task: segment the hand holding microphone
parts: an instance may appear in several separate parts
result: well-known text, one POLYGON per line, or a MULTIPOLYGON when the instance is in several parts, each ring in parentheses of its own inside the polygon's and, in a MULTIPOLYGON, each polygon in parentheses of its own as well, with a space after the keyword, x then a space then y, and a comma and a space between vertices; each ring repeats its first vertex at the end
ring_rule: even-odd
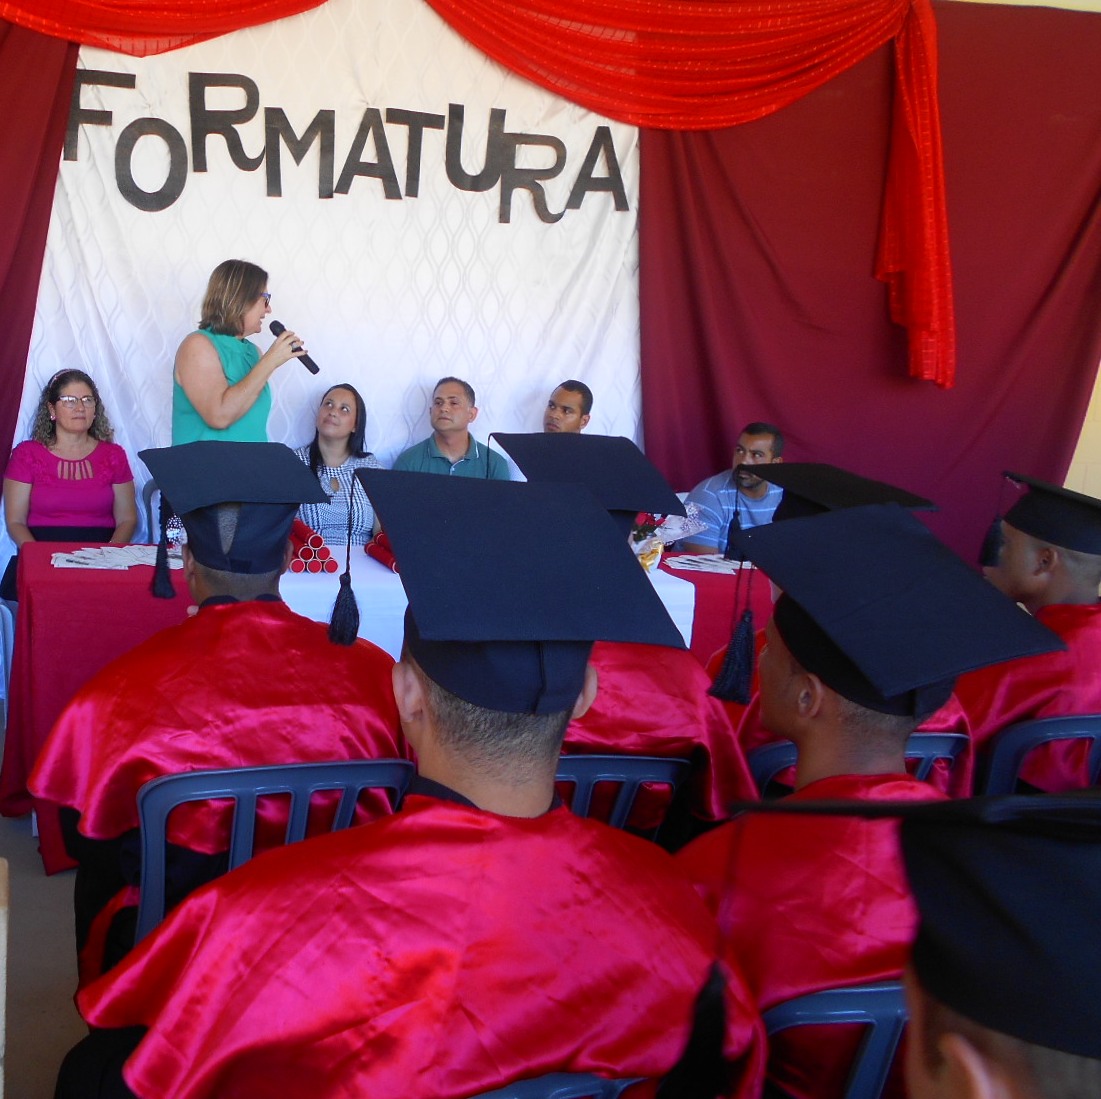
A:
MULTIPOLYGON (((303 353, 295 355, 305 368, 313 374, 319 373, 319 367, 308 354, 303 353)), ((286 327, 280 322, 276 320, 272 320, 269 325, 270 331, 277 337, 286 331, 286 327)), ((296 352, 301 351, 301 345, 296 343, 291 345, 291 349, 296 352)))

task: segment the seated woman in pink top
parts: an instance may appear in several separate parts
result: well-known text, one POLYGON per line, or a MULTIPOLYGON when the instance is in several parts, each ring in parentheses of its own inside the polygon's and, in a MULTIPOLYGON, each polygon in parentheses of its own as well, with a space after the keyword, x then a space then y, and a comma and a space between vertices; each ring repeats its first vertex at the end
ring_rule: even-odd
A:
MULTIPOLYGON (((32 438, 15 447, 5 471, 3 488, 7 531, 17 547, 29 541, 79 541, 127 543, 135 530, 137 514, 133 476, 124 449, 111 441, 113 432, 93 380, 81 370, 68 369, 57 372, 44 388, 32 428, 32 438)), ((14 559, 0 586, 0 596, 14 599, 14 559)))

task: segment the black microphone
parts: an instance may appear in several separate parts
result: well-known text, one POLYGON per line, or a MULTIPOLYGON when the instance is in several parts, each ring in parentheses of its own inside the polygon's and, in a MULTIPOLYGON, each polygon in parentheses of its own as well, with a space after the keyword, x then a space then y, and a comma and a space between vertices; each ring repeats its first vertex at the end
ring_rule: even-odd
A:
MULTIPOLYGON (((303 354, 298 356, 298 360, 307 370, 313 374, 319 373, 319 367, 308 354, 303 354)), ((285 331, 285 325, 276 320, 272 320, 269 325, 270 331, 277 337, 285 331)), ((301 344, 292 344, 292 350, 300 350, 301 344)))

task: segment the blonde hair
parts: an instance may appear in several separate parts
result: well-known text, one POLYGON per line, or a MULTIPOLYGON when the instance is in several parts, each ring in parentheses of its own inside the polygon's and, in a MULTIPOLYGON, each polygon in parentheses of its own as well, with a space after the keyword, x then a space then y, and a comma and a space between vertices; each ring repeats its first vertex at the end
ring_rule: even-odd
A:
POLYGON ((211 274, 203 301, 199 327, 219 334, 241 336, 243 314, 258 300, 268 281, 268 273, 255 264, 242 260, 226 260, 217 266, 211 274))

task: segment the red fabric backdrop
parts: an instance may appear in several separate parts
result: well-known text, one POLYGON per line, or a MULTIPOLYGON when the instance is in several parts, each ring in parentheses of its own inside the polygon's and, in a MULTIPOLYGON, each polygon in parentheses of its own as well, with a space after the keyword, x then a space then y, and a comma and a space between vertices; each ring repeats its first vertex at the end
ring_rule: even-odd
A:
POLYGON ((892 61, 885 49, 779 113, 736 128, 697 134, 645 131, 642 146, 641 265, 643 405, 647 452, 680 490, 727 464, 740 425, 755 419, 775 421, 786 431, 792 459, 830 461, 928 495, 943 506, 929 523, 958 550, 973 557, 998 500, 1000 470, 1009 468, 1061 482, 1071 461, 1101 352, 1101 102, 1097 94, 1097 60, 1101 55, 1101 16, 1062 11, 945 2, 937 7, 949 224, 952 232, 960 367, 955 389, 944 391, 904 379, 905 334, 887 321, 884 287, 873 279, 878 203, 887 155, 892 61))
MULTIPOLYGON (((1007 466, 1060 480, 1070 462, 1099 354, 1098 109, 1094 87, 1101 18, 1087 14, 949 3, 939 6, 949 208, 956 254, 963 368, 958 388, 948 393, 907 381, 905 336, 887 320, 889 292, 874 279, 878 248, 904 222, 886 194, 888 168, 908 159, 900 134, 933 133, 930 87, 920 84, 933 65, 928 36, 901 33, 926 8, 866 0, 860 10, 877 29, 863 44, 869 50, 898 18, 897 41, 772 116, 729 129, 690 134, 646 132, 643 145, 642 276, 644 414, 648 450, 680 488, 726 463, 737 426, 748 418, 772 417, 789 429, 793 456, 836 461, 934 495, 947 509, 935 523, 959 549, 970 549, 994 505, 997 469, 1007 466)), ((6 335, 0 362, 0 453, 7 454, 15 419, 75 53, 61 41, 7 27, 0 41, 4 65, 0 94, 9 121, 0 198, 9 214, 0 233, 0 314, 6 335)), ((313 6, 302 0, 242 0, 213 8, 193 0, 162 9, 138 0, 66 5, 61 25, 56 3, 0 3, 0 15, 52 29, 125 45, 141 53, 313 6)), ((526 12, 535 25, 556 25, 564 48, 553 69, 561 78, 582 11, 598 12, 610 41, 644 37, 661 59, 660 29, 677 38, 676 27, 631 20, 669 7, 633 0, 609 8, 576 0, 544 0, 541 6, 482 0, 476 6, 432 0, 458 23, 465 7, 481 13, 481 33, 493 37, 493 14, 526 12)), ((734 72, 732 13, 758 18, 765 7, 716 1, 692 7, 727 19, 709 28, 722 49, 708 53, 697 43, 693 69, 734 72)), ((766 50, 759 70, 719 88, 719 100, 761 105, 748 89, 777 101, 781 56, 766 50)), ((814 4, 825 20, 798 37, 829 31, 857 58, 836 11, 814 4)), ((916 245, 932 272, 942 256, 925 231, 938 220, 927 210, 916 245)), ((656 83, 671 104, 686 94, 685 67, 671 66, 668 86, 656 83)), ((951 302, 929 297, 936 276, 912 300, 942 321, 951 302)), ((915 314, 909 353, 921 362, 929 343, 915 314)), ((811 88, 831 67, 820 60, 793 83, 811 88)), ((903 208, 924 209, 912 190, 903 195, 903 208)), ((768 36, 759 28, 748 38, 759 51, 768 36)))

